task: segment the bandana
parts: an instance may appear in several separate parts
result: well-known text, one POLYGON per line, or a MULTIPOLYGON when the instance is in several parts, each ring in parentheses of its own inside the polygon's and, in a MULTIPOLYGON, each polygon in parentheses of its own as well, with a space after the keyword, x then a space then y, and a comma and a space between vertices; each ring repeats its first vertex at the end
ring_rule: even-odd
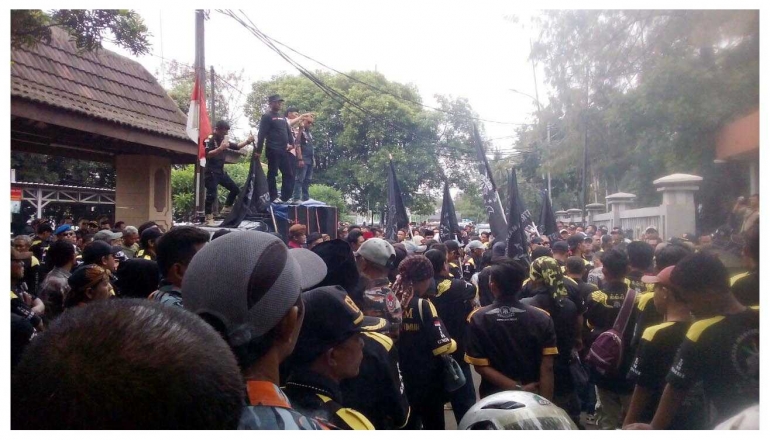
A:
POLYGON ((541 280, 547 287, 550 294, 555 300, 567 296, 567 290, 563 281, 563 274, 558 262, 554 259, 550 257, 545 256, 537 259, 532 263, 530 270, 530 276, 531 280, 536 281, 541 280))

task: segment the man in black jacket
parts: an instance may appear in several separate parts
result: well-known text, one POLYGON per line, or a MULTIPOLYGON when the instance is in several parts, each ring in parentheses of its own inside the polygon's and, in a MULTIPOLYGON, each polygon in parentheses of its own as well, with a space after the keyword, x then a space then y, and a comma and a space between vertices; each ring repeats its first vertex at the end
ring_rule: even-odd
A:
POLYGON ((270 198, 276 203, 286 203, 292 196, 295 179, 294 170, 296 159, 292 153, 294 141, 294 137, 287 119, 280 112, 284 101, 278 94, 268 97, 270 112, 263 115, 260 120, 256 149, 254 153, 258 159, 261 155, 264 147, 267 146, 268 171, 267 176, 270 198), (282 177, 281 198, 278 197, 276 178, 280 169, 282 177))
POLYGON ((238 150, 254 141, 252 134, 244 141, 240 143, 231 142, 227 136, 230 128, 228 121, 221 120, 216 123, 214 132, 205 140, 206 162, 204 177, 206 191, 205 206, 206 221, 210 226, 213 222, 213 204, 217 197, 217 189, 220 184, 230 191, 220 214, 228 215, 235 200, 240 191, 237 185, 224 170, 225 160, 224 153, 226 149, 238 150))

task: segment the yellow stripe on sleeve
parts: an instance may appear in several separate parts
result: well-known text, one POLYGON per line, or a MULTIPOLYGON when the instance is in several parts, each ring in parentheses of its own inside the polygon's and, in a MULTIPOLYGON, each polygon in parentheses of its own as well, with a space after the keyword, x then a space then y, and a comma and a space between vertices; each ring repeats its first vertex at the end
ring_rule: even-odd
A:
POLYGON ((487 366, 491 365, 489 359, 483 358, 476 358, 472 357, 467 354, 465 354, 464 359, 468 364, 476 366, 487 366))

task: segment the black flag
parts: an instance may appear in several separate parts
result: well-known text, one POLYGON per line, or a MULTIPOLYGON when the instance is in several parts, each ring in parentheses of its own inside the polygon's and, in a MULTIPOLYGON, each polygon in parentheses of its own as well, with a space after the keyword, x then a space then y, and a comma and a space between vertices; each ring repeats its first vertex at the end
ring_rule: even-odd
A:
POLYGON ((259 160, 252 156, 249 173, 246 181, 238 196, 231 212, 220 225, 220 227, 238 227, 243 220, 260 212, 267 212, 270 205, 270 196, 265 173, 259 160))
POLYGON ((527 250, 527 235, 524 229, 526 220, 530 218, 529 212, 523 209, 523 203, 520 199, 516 177, 515 168, 512 168, 509 183, 509 209, 508 232, 506 254, 509 257, 528 265, 529 261, 527 250))
POLYGON ((539 220, 539 225, 540 233, 548 237, 553 242, 561 240, 558 234, 557 226, 555 216, 547 190, 542 191, 543 197, 542 207, 539 220))
POLYGON ((397 240, 397 231, 408 226, 408 218, 402 197, 401 192, 395 173, 395 169, 391 160, 388 169, 388 193, 387 222, 384 237, 391 240, 397 240))
POLYGON ((501 202, 497 190, 476 125, 474 124, 473 134, 479 160, 479 170, 482 180, 482 194, 486 210, 488 214, 491 233, 497 239, 504 239, 507 234, 507 225, 501 202))
POLYGON ((448 240, 455 240, 459 241, 460 232, 460 228, 457 220, 455 208, 450 194, 448 182, 445 182, 441 213, 439 231, 440 238, 442 242, 448 240))

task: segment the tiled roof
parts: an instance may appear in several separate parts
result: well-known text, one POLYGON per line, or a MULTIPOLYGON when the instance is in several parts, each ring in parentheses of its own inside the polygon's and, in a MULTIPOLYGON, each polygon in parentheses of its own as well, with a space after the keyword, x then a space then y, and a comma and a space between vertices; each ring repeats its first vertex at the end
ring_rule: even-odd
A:
POLYGON ((52 27, 52 38, 50 44, 39 43, 35 48, 11 49, 11 96, 34 101, 97 118, 118 123, 142 130, 182 139, 190 140, 185 133, 186 117, 153 76, 139 63, 105 49, 94 52, 80 53, 65 31, 52 27))

